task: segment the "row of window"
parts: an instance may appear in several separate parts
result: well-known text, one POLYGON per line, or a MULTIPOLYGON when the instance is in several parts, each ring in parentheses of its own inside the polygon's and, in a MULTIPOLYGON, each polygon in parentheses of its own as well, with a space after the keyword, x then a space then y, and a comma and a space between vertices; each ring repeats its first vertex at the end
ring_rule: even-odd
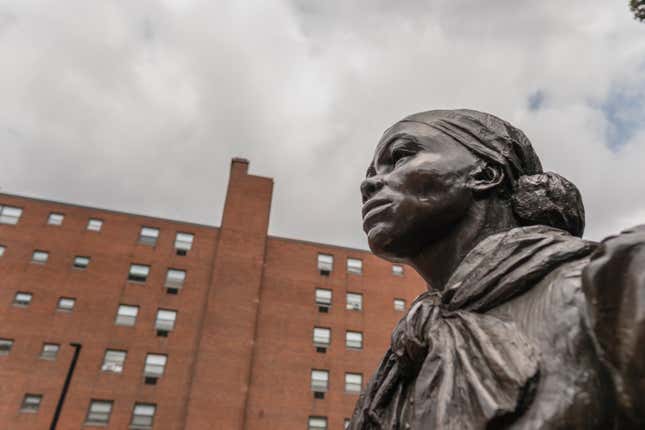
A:
MULTIPOLYGON (((320 312, 327 313, 332 304, 333 291, 329 289, 317 288, 315 290, 315 302, 320 312)), ((346 294, 346 310, 361 311, 363 310, 363 295, 360 293, 347 293, 346 294)), ((396 298, 393 301, 394 309, 398 311, 404 311, 406 303, 404 299, 396 298)))
MULTIPOLYGON (((164 354, 150 353, 146 355, 143 374, 145 383, 154 386, 164 373, 168 357, 164 354)), ((123 350, 106 349, 101 367, 102 372, 115 373, 122 373, 127 355, 127 351, 123 350)), ((60 349, 60 344, 52 343, 43 343, 39 358, 46 360, 56 360, 60 349)), ((14 343, 14 339, 4 339, 0 338, 0 356, 8 355, 13 347, 14 343)))
MULTIPOLYGON (((311 371, 311 389, 314 393, 314 397, 319 398, 324 398, 324 394, 329 390, 329 370, 313 369, 311 371)), ((345 392, 349 394, 360 394, 362 388, 363 378, 362 374, 346 372, 345 375, 345 392)))
MULTIPOLYGON (((317 262, 318 269, 321 275, 328 276, 333 271, 334 259, 333 255, 328 254, 318 253, 317 262)), ((346 268, 347 272, 359 275, 362 274, 363 268, 362 260, 349 257, 346 261, 346 268)), ((403 276, 404 273, 403 266, 396 264, 392 265, 392 274, 398 276, 403 276)))
MULTIPOLYGON (((158 309, 156 314, 155 327, 158 336, 163 337, 167 337, 170 331, 174 329, 178 311, 170 309, 158 309)), ((124 326, 135 326, 139 310, 139 305, 134 305, 120 304, 117 310, 115 321, 115 325, 124 326)), ((32 302, 33 298, 33 294, 29 292, 17 292, 13 301, 13 306, 24 307, 29 306, 32 302)), ((62 297, 58 299, 57 310, 67 312, 73 311, 77 299, 69 297, 62 297)))
MULTIPOLYGON (((114 400, 103 400, 91 399, 85 421, 85 425, 96 426, 102 426, 108 424, 114 403, 114 400)), ((152 429, 154 419, 156 412, 156 404, 146 403, 137 403, 134 404, 129 428, 135 430, 141 430, 152 429)), ((27 393, 24 397, 21 406, 21 412, 26 412, 33 413, 38 412, 43 398, 42 394, 37 394, 27 393)))
MULTIPOLYGON (((23 212, 21 208, 10 206, 0 205, 0 224, 5 224, 16 225, 19 221, 23 212)), ((194 240, 194 233, 177 232, 174 245, 177 255, 186 255, 191 248, 194 240)), ((154 227, 142 226, 139 236, 138 243, 155 247, 160 234, 160 230, 154 227)), ((47 224, 55 226, 62 226, 64 221, 64 214, 52 212, 48 215, 47 224)), ((100 232, 103 226, 103 220, 96 218, 89 218, 86 227, 88 231, 100 232)))
MULTIPOLYGON (((320 327, 314 327, 313 332, 313 344, 316 348, 318 352, 324 353, 330 345, 331 339, 331 329, 320 327)), ((345 344, 348 349, 352 349, 359 350, 363 348, 363 333, 358 331, 348 331, 345 332, 345 344)))
MULTIPOLYGON (((307 430, 328 430, 327 422, 327 418, 320 416, 310 416, 308 419, 308 425, 307 430)), ((347 429, 349 427, 350 419, 345 417, 344 422, 344 429, 347 429)))

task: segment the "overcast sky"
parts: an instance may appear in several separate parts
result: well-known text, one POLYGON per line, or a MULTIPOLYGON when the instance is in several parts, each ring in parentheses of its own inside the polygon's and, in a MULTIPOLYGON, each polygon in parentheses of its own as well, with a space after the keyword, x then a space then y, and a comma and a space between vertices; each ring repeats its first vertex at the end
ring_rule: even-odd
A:
POLYGON ((582 191, 587 211, 587 237, 596 239, 645 220, 645 26, 632 19, 626 0, 524 1, 513 0, 349 1, 261 0, 59 1, 0 0, 0 188, 7 192, 215 225, 220 223, 230 159, 236 155, 251 159, 251 173, 275 178, 270 234, 364 248, 358 187, 374 147, 384 129, 407 114, 427 109, 467 107, 495 113, 527 132, 546 168, 572 179, 582 191))

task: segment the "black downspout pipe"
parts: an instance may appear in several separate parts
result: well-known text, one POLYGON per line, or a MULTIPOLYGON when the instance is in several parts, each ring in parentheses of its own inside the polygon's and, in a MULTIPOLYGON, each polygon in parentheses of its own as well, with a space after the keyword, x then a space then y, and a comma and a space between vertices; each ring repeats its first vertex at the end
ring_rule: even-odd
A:
POLYGON ((79 343, 70 343, 71 346, 75 348, 75 349, 70 365, 55 411, 50 427, 50 430, 56 430, 57 425, 63 406, 69 387, 75 369, 82 345, 79 343))

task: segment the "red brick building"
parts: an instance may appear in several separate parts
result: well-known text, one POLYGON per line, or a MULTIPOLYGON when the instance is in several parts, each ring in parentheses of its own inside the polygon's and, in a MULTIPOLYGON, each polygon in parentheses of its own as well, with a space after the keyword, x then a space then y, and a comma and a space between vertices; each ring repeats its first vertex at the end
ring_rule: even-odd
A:
POLYGON ((248 174, 248 161, 234 159, 220 228, 5 194, 0 196, 0 430, 79 429, 89 428, 178 430, 231 429, 266 430, 343 429, 359 394, 387 346, 392 328, 412 299, 424 289, 424 283, 412 270, 388 263, 366 251, 270 236, 268 230, 273 180, 248 174))

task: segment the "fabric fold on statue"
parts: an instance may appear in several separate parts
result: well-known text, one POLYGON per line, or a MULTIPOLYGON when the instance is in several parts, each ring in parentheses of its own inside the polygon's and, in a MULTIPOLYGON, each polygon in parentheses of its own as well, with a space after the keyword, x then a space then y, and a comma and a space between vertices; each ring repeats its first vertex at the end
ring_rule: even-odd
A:
POLYGON ((411 429, 483 429, 495 422, 503 422, 530 400, 539 375, 539 354, 531 341, 518 330, 516 324, 482 313, 526 291, 547 274, 565 262, 589 255, 597 245, 572 236, 563 231, 544 226, 518 227, 489 237, 476 246, 464 259, 449 281, 443 294, 427 292, 419 296, 393 332, 390 348, 357 403, 349 428, 353 430, 383 430, 404 429, 401 416, 406 414, 411 429))

